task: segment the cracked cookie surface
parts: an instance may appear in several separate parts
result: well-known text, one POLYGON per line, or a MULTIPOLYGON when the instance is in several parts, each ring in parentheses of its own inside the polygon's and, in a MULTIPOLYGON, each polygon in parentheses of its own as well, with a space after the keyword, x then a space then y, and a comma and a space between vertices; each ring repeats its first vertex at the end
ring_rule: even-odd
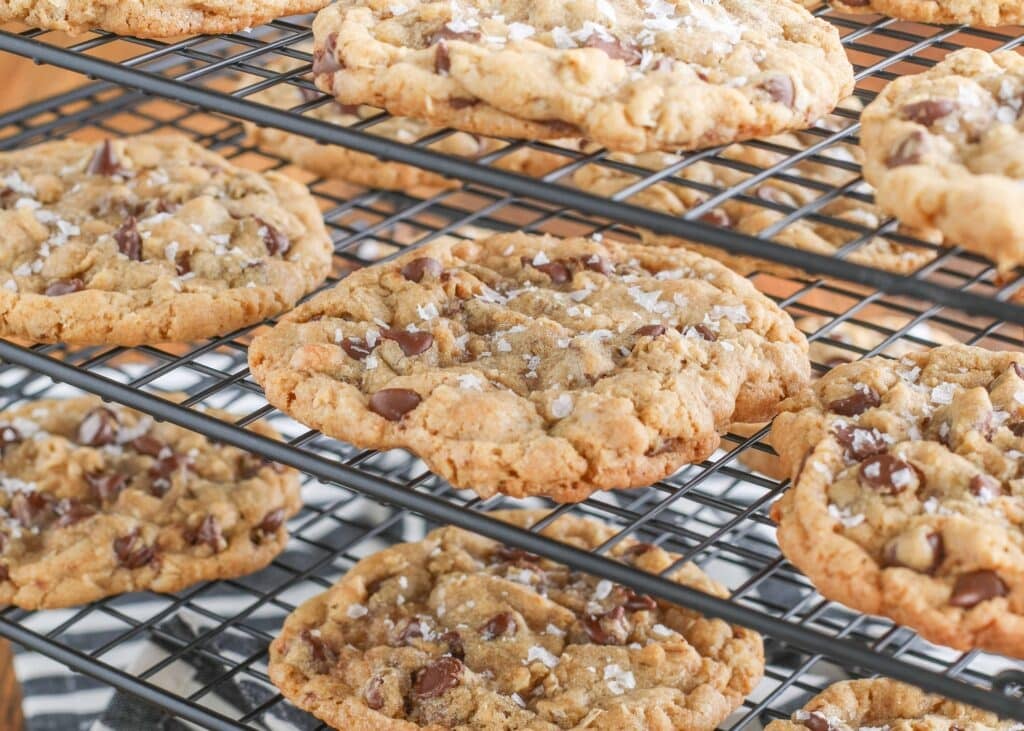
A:
POLYGON ((0 155, 0 242, 0 335, 34 341, 100 345, 131 345, 190 340, 223 334, 290 309, 299 298, 319 285, 330 271, 332 247, 316 203, 303 185, 276 173, 261 174, 241 168, 181 136, 139 136, 94 143, 59 141, 0 155))
MULTIPOLYGON (((557 731, 563 729, 638 731, 656 727, 711 731, 735 709, 758 682, 764 669, 761 638, 756 633, 593 577, 451 526, 431 532, 422 542, 396 545, 363 559, 329 591, 306 602, 290 615, 270 650, 269 676, 289 699, 336 728, 397 730, 430 729, 557 731)), ((541 533, 584 550, 592 550, 616 533, 615 529, 591 519, 562 515, 541 533)), ((627 538, 610 551, 611 556, 653 574, 664 570, 678 557, 657 547, 627 538)), ((722 598, 728 592, 689 562, 670 574, 671 580, 722 598)), ((499 511, 490 515, 526 528, 545 516, 541 511, 499 511)))
POLYGON ((959 649, 979 648, 1019 657, 1024 656, 1024 475, 1024 354, 960 346, 945 346, 893 360, 874 358, 836 367, 805 392, 786 403, 773 425, 772 441, 794 483, 772 510, 783 554, 809 577, 823 595, 863 612, 887 616, 918 631, 927 640, 959 649))
MULTIPOLYGON (((230 446, 214 444, 200 435, 92 397, 63 400, 44 399, 0 412, 0 589, 0 603, 31 609, 71 606, 122 593, 146 590, 170 593, 204 580, 241 576, 264 567, 283 550, 288 538, 284 522, 300 508, 298 474, 230 446)), ((279 436, 266 426, 254 425, 252 430, 275 439, 279 436)), ((207 411, 218 418, 231 419, 225 412, 207 411)))
POLYGON ((320 11, 314 24, 316 51, 314 66, 318 87, 347 104, 367 103, 393 113, 480 134, 532 139, 583 137, 609 149, 627 151, 695 149, 809 126, 853 90, 853 73, 834 27, 789 0, 585 0, 568 4, 557 0, 460 0, 403 5, 386 0, 342 0, 320 11))
POLYGON ((0 0, 0 21, 21 21, 33 27, 83 33, 95 28, 119 34, 147 38, 164 38, 178 35, 232 33, 249 29, 280 17, 317 11, 330 0, 124 0, 114 3, 101 0, 0 0))
POLYGON ((710 456, 731 420, 771 417, 780 399, 798 391, 808 379, 807 342, 786 314, 745 280, 717 263, 688 251, 504 233, 484 240, 432 243, 389 263, 362 270, 285 316, 272 331, 254 339, 249 364, 271 403, 307 425, 364 448, 409 448, 453 484, 482 494, 546 495, 560 501, 580 501, 595 490, 647 485, 672 473, 682 464, 710 456))
POLYGON ((865 153, 864 176, 875 188, 878 204, 910 226, 938 229, 948 241, 990 258, 1003 270, 1024 262, 1024 56, 1010 50, 991 54, 979 50, 967 49, 955 52, 927 72, 901 78, 889 84, 862 114, 861 144, 865 153))
POLYGON ((1024 23, 1024 8, 1018 0, 832 0, 832 5, 837 11, 857 13, 877 13, 908 21, 941 24, 964 24, 978 26, 990 26, 1013 25, 1024 23))
POLYGON ((790 720, 777 720, 767 726, 766 731, 858 731, 882 728, 898 731, 955 731, 1011 731, 1020 727, 1019 723, 1001 720, 994 714, 923 691, 913 686, 884 678, 845 681, 833 684, 793 714, 790 720))

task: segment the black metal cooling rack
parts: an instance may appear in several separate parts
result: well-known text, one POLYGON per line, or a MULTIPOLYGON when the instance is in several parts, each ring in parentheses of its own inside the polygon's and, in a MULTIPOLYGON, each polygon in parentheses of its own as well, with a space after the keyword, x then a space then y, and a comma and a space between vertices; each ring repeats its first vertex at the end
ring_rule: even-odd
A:
MULTIPOLYGON (((406 453, 361 451, 310 431, 267 406, 246 368, 246 345, 262 325, 189 346, 122 348, 24 347, 0 340, 0 405, 78 390, 91 392, 303 470, 305 510, 290 523, 293 540, 269 569, 249 577, 200 585, 171 596, 120 597, 61 612, 0 611, 0 634, 204 729, 320 728, 278 696, 266 677, 266 645, 287 614, 302 600, 325 589, 355 561, 392 542, 418 538, 430 524, 452 523, 765 633, 768 659, 766 678, 723 727, 753 729, 785 715, 834 680, 874 674, 896 677, 1024 721, 1024 665, 979 651, 961 654, 926 643, 908 630, 825 601, 779 554, 766 509, 787 485, 750 467, 772 457, 761 427, 730 435, 722 451, 647 489, 598 495, 577 506, 558 508, 602 518, 637 536, 663 545, 698 563, 731 589, 729 600, 719 600, 572 548, 495 522, 485 513, 510 504, 454 491, 406 453), (286 435, 286 444, 265 440, 245 427, 264 420, 286 435), (239 415, 234 425, 204 418, 196 406, 223 407, 239 415), (182 404, 160 397, 171 390, 189 394, 182 404), (148 650, 126 661, 125 653, 144 643, 148 650)), ((1024 310, 1007 302, 1019 286, 1014 275, 998 277, 986 261, 958 249, 944 249, 896 230, 895 222, 842 217, 835 207, 871 205, 849 152, 856 139, 856 110, 842 111, 798 138, 747 143, 746 149, 774 155, 765 166, 717 149, 679 158, 654 169, 589 151, 518 142, 474 161, 426 150, 449 132, 432 133, 412 145, 374 135, 386 114, 341 129, 301 115, 326 101, 314 98, 282 112, 247 99, 278 84, 313 89, 301 75, 308 67, 309 22, 280 21, 248 33, 162 43, 100 34, 72 41, 47 32, 0 33, 0 49, 100 78, 74 91, 0 115, 0 148, 9 149, 68 135, 90 138, 153 131, 180 131, 251 167, 299 170, 248 143, 240 118, 419 166, 462 180, 460 188, 432 193, 370 191, 304 175, 322 206, 336 246, 334 281, 345 273, 438 237, 520 228, 557 233, 635 237, 634 225, 711 244, 733 253, 751 254, 829 277, 752 275, 807 330, 817 371, 835 358, 903 352, 952 341, 1019 349, 1024 310), (700 215, 724 200, 740 200, 784 215, 756 237, 703 225, 700 215), (848 260, 880 235, 929 259, 905 276, 869 269, 848 260), (771 243, 786 226, 803 223, 829 227, 846 234, 835 258, 811 255, 771 243), (669 217, 622 200, 657 184, 699 190, 705 201, 682 218, 669 217), (613 201, 589 196, 570 184, 587 165, 633 175, 630 186, 613 201), (525 147, 560 156, 565 162, 539 180, 503 172, 495 163, 525 147), (697 163, 730 171, 728 186, 711 185, 686 175, 697 163), (756 194, 765 182, 801 192, 795 201, 756 194), (289 73, 267 68, 282 57, 295 62, 289 73)), ((862 102, 893 76, 919 69, 959 46, 1012 47, 1024 41, 1019 33, 897 24, 887 20, 828 16, 840 29, 858 69, 862 102)))

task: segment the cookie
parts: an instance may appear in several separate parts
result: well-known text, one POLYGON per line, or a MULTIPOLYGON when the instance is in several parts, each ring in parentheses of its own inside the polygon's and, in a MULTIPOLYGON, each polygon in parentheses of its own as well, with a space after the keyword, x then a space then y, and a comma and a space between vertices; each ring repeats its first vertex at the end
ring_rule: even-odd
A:
POLYGON ((936 695, 928 694, 918 688, 886 678, 844 681, 834 684, 813 699, 802 709, 795 712, 789 721, 777 720, 767 726, 766 731, 858 731, 864 729, 884 728, 897 730, 910 729, 917 731, 954 731, 959 728, 974 731, 1011 731, 1020 727, 1019 723, 1001 720, 993 714, 936 695))
MULTIPOLYGON (((829 331, 825 337, 811 342, 809 352, 812 363, 824 365, 833 368, 841 364, 853 362, 859 358, 857 351, 832 344, 828 341, 838 342, 866 351, 876 348, 888 337, 888 333, 845 321, 829 331)), ((921 323, 912 327, 904 337, 886 346, 884 353, 891 357, 898 357, 922 349, 910 337, 935 345, 954 345, 959 342, 946 332, 927 323, 921 323)), ((748 467, 780 482, 788 477, 777 457, 761 450, 747 448, 737 458, 748 467)), ((832 317, 813 315, 797 319, 796 324, 801 331, 808 334, 816 333, 831 322, 832 317)), ((863 320, 891 332, 902 330, 908 318, 887 316, 868 316, 863 320)), ((750 438, 769 424, 762 422, 752 424, 746 423, 734 424, 729 427, 729 433, 750 438)), ((764 444, 771 444, 770 436, 760 440, 764 444)))
POLYGON ((409 448, 452 484, 489 496, 499 492, 514 496, 545 495, 559 501, 580 501, 596 490, 649 485, 688 462, 706 458, 718 445, 719 435, 733 420, 771 417, 780 399, 799 390, 808 378, 807 344, 788 316, 747 281, 712 261, 682 250, 506 233, 485 240, 432 243, 389 263, 361 270, 286 316, 272 331, 256 338, 249 351, 250 368, 271 403, 311 427, 364 448, 409 448))
POLYGON ((878 204, 911 226, 939 229, 948 241, 992 259, 1002 271, 1024 262, 1024 57, 1010 50, 989 55, 981 50, 965 49, 954 53, 928 71, 891 82, 865 110, 862 116, 861 143, 865 154, 864 177, 876 188, 878 204))
POLYGON ((280 17, 317 11, 330 0, 130 0, 114 3, 97 0, 0 0, 0 21, 20 21, 34 27, 80 34, 95 29, 144 38, 164 38, 180 35, 233 33, 249 29, 280 17))
MULTIPOLYGON (((645 731, 654 727, 710 731, 728 716, 760 680, 764 668, 762 641, 756 633, 593 577, 451 526, 431 532, 422 542, 397 545, 362 559, 331 590, 307 601, 288 617, 280 636, 270 645, 269 677, 287 698, 335 728, 496 730, 585 728, 595 731, 645 731)), ((565 514, 543 529, 543 535, 592 551, 618 531, 594 520, 565 514)), ((667 570, 679 557, 657 547, 627 538, 611 550, 611 556, 652 574, 667 570)), ((688 562, 668 575, 673 581, 722 598, 729 592, 688 562)), ((546 515, 540 511, 506 511, 490 515, 526 528, 546 515)))
MULTIPOLYGON (((725 161, 700 161, 689 163, 675 174, 689 185, 656 181, 626 198, 627 202, 674 216, 681 216, 724 190, 744 185, 754 172, 782 164, 787 155, 761 146, 733 145, 719 153, 725 161)), ((769 206, 775 204, 795 209, 811 204, 824 193, 819 187, 773 178, 746 188, 744 195, 765 202, 749 202, 733 196, 701 217, 701 222, 754 236, 784 220, 790 213, 769 206)), ((771 237, 771 242, 822 255, 835 256, 844 247, 865 236, 856 230, 835 225, 810 217, 800 217, 771 237)), ((904 274, 914 272, 935 258, 934 249, 909 246, 884 237, 874 237, 845 256, 854 263, 904 274)), ((640 229, 641 240, 659 246, 683 246, 715 259, 742 275, 762 272, 789 278, 808 276, 799 269, 759 257, 739 255, 692 240, 640 229)), ((858 149, 837 144, 819 153, 839 164, 806 160, 787 167, 783 174, 838 189, 856 182, 857 174, 841 164, 859 162, 858 149)), ((641 178, 628 170, 602 163, 583 166, 573 176, 574 185, 599 196, 610 197, 637 183, 641 178)), ((883 226, 885 217, 878 208, 858 198, 842 196, 822 205, 815 213, 871 230, 883 226)), ((638 155, 614 154, 611 161, 656 172, 678 164, 682 158, 666 153, 655 152, 638 155)), ((766 139, 766 144, 779 149, 800 150, 820 140, 789 133, 766 139)), ((942 242, 933 235, 923 232, 909 232, 933 243, 942 242)))
POLYGON ((1018 0, 832 0, 832 5, 835 10, 848 13, 876 13, 907 21, 941 24, 964 24, 978 26, 1016 25, 1024 23, 1024 8, 1018 0))
POLYGON ((875 357, 835 368, 805 392, 786 403, 773 425, 772 441, 794 485, 772 509, 783 554, 827 597, 865 613, 887 616, 914 629, 929 641, 963 650, 977 648, 1024 658, 1024 483, 1021 479, 1024 439, 1024 353, 994 352, 968 346, 945 346, 893 360, 875 357))
POLYGON ((332 247, 316 203, 304 186, 276 173, 261 174, 240 168, 181 136, 140 136, 95 143, 62 140, 0 155, 0 335, 38 342, 63 342, 86 345, 131 345, 191 340, 224 334, 285 311, 322 282, 330 270, 332 247))
POLYGON ((586 0, 567 4, 558 0, 453 0, 400 4, 385 0, 342 0, 320 11, 314 23, 316 50, 313 69, 318 87, 345 104, 369 104, 434 124, 487 135, 531 139, 583 137, 609 149, 629 152, 701 148, 808 126, 853 90, 853 73, 835 28, 790 0, 715 0, 586 0))
MULTIPOLYGON (((448 189, 460 187, 463 183, 411 165, 381 159, 359 151, 335 145, 324 145, 309 138, 273 128, 260 127, 246 122, 250 143, 324 178, 342 180, 370 188, 406 191, 419 188, 448 189)), ((538 177, 571 162, 572 158, 524 146, 501 157, 491 164, 495 167, 538 177)), ((426 147, 447 154, 474 159, 494 152, 506 146, 503 142, 462 132, 453 132, 426 147)), ((407 117, 389 117, 366 128, 368 132, 410 145, 442 130, 407 117)), ((312 108, 303 115, 345 127, 382 114, 380 109, 363 105, 345 105, 333 102, 312 108)), ((287 83, 280 83, 254 95, 251 99, 279 109, 292 109, 321 97, 316 92, 287 83)), ((268 69, 280 72, 290 71, 302 65, 298 61, 282 60, 267 65, 268 69)), ((576 149, 579 145, 570 141, 560 143, 576 149)))
MULTIPOLYGON (((284 549, 288 537, 284 522, 300 508, 298 474, 237 449, 210 441, 200 435, 119 406, 102 404, 96 397, 82 397, 65 400, 43 399, 0 412, 0 577, 0 604, 32 609, 72 606, 123 593, 147 590, 170 593, 205 580, 242 576, 262 568, 284 549)), ((250 428, 265 436, 280 438, 270 428, 258 424, 250 428)), ((220 419, 234 419, 223 412, 207 411, 220 419)))

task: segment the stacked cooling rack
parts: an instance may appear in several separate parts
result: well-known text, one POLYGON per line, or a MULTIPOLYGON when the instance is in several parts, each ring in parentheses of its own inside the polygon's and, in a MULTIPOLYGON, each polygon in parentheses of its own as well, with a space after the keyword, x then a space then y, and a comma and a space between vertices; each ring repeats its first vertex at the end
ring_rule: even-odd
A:
MULTIPOLYGON (((0 405, 88 391, 303 471, 305 509, 290 522, 290 547, 267 569, 250 577, 195 586, 176 595, 119 596, 75 609, 34 613, 13 609, 0 611, 0 635, 116 691, 101 720, 111 729, 139 725, 138 707, 146 708, 146 728, 188 722, 204 729, 301 729, 322 727, 282 699, 267 679, 267 646, 288 613, 304 599, 323 591, 360 558, 395 542, 417 538, 435 524, 451 523, 763 633, 768 657, 766 678, 724 727, 754 730, 789 713, 834 680, 882 674, 1024 721, 1024 664, 999 656, 937 648, 891 622, 860 615, 823 599, 779 554, 767 508, 788 486, 750 469, 748 455, 770 459, 764 428, 750 436, 735 435, 711 458, 646 489, 598 495, 561 511, 595 516, 642 540, 655 542, 696 562, 732 591, 729 600, 716 599, 637 570, 492 520, 487 511, 512 504, 453 490, 406 453, 362 451, 312 432, 267 405, 247 369, 247 344, 266 324, 188 346, 117 348, 28 347, 0 340, 0 405), (233 425, 200 414, 200 404, 244 415, 233 425), (257 422, 269 423, 288 438, 285 443, 270 441, 247 428, 257 422), (180 404, 162 397, 171 391, 189 394, 180 404)), ((427 149, 447 132, 403 144, 373 133, 384 113, 343 129, 303 114, 330 101, 315 94, 291 111, 266 107, 251 97, 280 84, 315 90, 303 75, 309 68, 309 21, 281 21, 241 34, 159 42, 96 34, 74 39, 44 31, 0 32, 0 50, 83 74, 83 85, 67 93, 0 115, 0 147, 6 150, 68 136, 84 139, 177 130, 251 168, 286 170, 311 185, 335 242, 335 269, 329 287, 346 273, 437 238, 516 229, 634 239, 637 226, 804 270, 793 278, 754 273, 752 279, 809 330, 808 337, 858 358, 868 354, 898 354, 951 340, 998 349, 1023 349, 1024 308, 1013 302, 1023 279, 998 273, 983 258, 915 238, 884 218, 874 225, 830 214, 837 202, 870 202, 852 155, 858 132, 856 103, 799 136, 799 147, 768 140, 746 143, 774 161, 765 168, 715 150, 693 153, 655 170, 610 159, 603 151, 585 152, 539 143, 515 142, 472 161, 427 149), (246 121, 432 170, 462 183, 443 192, 375 191, 314 177, 247 143, 246 121), (756 237, 713 226, 701 215, 726 200, 741 200, 782 214, 756 237), (845 243, 833 257, 799 251, 771 242, 787 227, 804 221, 843 230, 845 243), (856 252, 881 235, 928 261, 912 274, 893 274, 855 264, 856 252), (655 184, 698 188, 707 201, 683 217, 671 217, 627 202, 655 184), (526 145, 559 157, 562 165, 538 179, 504 171, 496 163, 526 145), (632 175, 630 186, 609 199, 592 196, 570 184, 587 165, 632 175), (698 162, 739 173, 742 181, 725 189, 693 181, 684 172, 698 162), (753 192, 773 181, 807 191, 797 205, 753 192), (834 169, 838 185, 803 173, 810 167, 834 169), (275 71, 282 59, 290 59, 293 71, 275 71)), ((840 16, 818 11, 838 27, 858 73, 858 101, 866 103, 888 80, 923 69, 963 45, 993 50, 1024 44, 1024 29, 983 30, 903 24, 870 16, 840 16)))

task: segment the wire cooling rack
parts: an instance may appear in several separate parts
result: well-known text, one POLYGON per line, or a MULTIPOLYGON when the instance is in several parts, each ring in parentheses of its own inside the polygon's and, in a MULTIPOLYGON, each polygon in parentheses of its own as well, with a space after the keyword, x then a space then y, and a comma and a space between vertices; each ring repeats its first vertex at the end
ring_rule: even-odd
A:
MULTIPOLYGON (((306 474, 303 512, 290 523, 290 547, 267 570, 240 579, 201 584, 171 596, 118 597, 70 610, 30 613, 15 609, 0 610, 0 634, 203 729, 321 728, 278 696, 266 676, 266 646, 288 613, 301 601, 324 590, 358 559, 396 541, 416 539, 436 523, 452 523, 764 633, 768 660, 765 679, 723 727, 752 730, 787 714, 836 679, 876 674, 896 677, 1024 721, 1024 665, 979 651, 962 654, 926 643, 908 630, 825 601, 779 554, 766 510, 787 486, 774 473, 763 425, 739 426, 714 456, 646 489, 602 494, 558 511, 592 515, 622 528, 616 540, 629 535, 658 543, 694 561, 730 588, 729 600, 715 599, 570 547, 492 521, 485 513, 514 503, 455 491, 406 453, 362 451, 308 430, 267 405, 246 367, 246 344, 269 323, 189 346, 121 348, 27 347, 0 340, 0 408, 27 399, 91 392, 300 469, 306 474), (215 406, 238 414, 235 425, 207 419, 197 406, 215 406), (246 427, 263 420, 286 436, 286 443, 268 441, 246 427), (162 398, 170 391, 189 395, 182 404, 162 398)), ((313 90, 303 76, 308 67, 309 22, 280 21, 249 33, 165 43, 98 35, 73 40, 47 32, 0 33, 0 49, 100 78, 69 93, 0 115, 0 147, 7 150, 66 135, 87 139, 154 131, 181 131, 250 168, 287 170, 311 185, 335 242, 335 269, 328 286, 348 272, 441 236, 465 236, 519 228, 556 233, 636 238, 639 226, 828 276, 752 274, 756 283, 792 314, 811 339, 815 369, 871 354, 895 355, 952 341, 1020 350, 1024 310, 1008 302, 1018 287, 1017 275, 997 274, 979 257, 898 231, 893 221, 835 216, 838 207, 871 205, 851 150, 856 142, 856 103, 797 138, 747 143, 744 148, 773 155, 765 166, 717 149, 671 160, 656 170, 593 151, 517 142, 477 160, 462 160, 425 149, 449 132, 432 133, 414 143, 398 143, 373 134, 387 115, 373 116, 347 129, 326 125, 301 114, 327 102, 314 96, 287 111, 266 108, 248 98, 280 84, 313 90), (365 191, 345 183, 315 178, 250 145, 241 118, 421 166, 463 181, 460 187, 438 193, 365 191), (751 237, 701 223, 702 215, 725 200, 738 200, 783 214, 769 229, 751 237), (917 270, 900 276, 859 266, 848 259, 880 236, 925 256, 917 270), (807 222, 847 233, 835 257, 808 255, 770 242, 787 226, 807 222), (682 218, 670 217, 623 202, 656 184, 699 190, 704 201, 682 218), (630 186, 613 200, 594 198, 571 185, 588 165, 632 175, 630 186), (565 159, 541 180, 506 173, 494 165, 525 146, 565 159), (697 163, 731 172, 730 185, 717 187, 687 175, 697 163), (756 193, 766 182, 804 193, 788 200, 756 193), (273 70, 282 57, 294 62, 294 71, 273 70)), ((993 49, 1024 43, 1020 32, 940 28, 830 15, 857 66, 861 103, 895 75, 916 71, 963 44, 993 49)), ((116 709, 104 721, 119 729, 116 709)))

